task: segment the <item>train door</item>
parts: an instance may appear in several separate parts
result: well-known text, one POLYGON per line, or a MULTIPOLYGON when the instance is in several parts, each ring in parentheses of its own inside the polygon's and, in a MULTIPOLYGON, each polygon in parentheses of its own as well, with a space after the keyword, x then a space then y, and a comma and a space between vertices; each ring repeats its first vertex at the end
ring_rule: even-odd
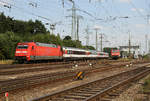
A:
POLYGON ((60 46, 57 47, 60 49, 59 54, 60 59, 62 59, 63 53, 63 48, 60 46))
POLYGON ((37 47, 33 46, 31 48, 31 60, 35 61, 36 57, 36 48, 37 47))

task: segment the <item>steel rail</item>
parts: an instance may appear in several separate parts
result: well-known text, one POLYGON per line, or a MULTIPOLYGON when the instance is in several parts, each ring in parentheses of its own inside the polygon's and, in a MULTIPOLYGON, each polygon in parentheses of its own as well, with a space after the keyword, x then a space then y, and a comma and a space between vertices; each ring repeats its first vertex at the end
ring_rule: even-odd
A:
MULTIPOLYGON (((26 64, 0 64, 0 70, 3 69, 7 69, 18 68, 22 68, 26 67, 29 68, 27 67, 40 66, 53 65, 54 65, 58 64, 56 65, 60 64, 58 65, 63 64, 67 64, 71 63, 71 64, 75 62, 79 63, 81 61, 69 61, 65 62, 56 62, 44 63, 40 63, 26 64)), ((104 60, 100 62, 105 63, 119 62, 128 62, 130 61, 126 61, 114 60, 106 60, 108 61, 105 60, 104 62, 104 60)), ((92 60, 93 63, 95 60, 92 60)), ((81 62, 83 62, 82 60, 81 62)))
MULTIPOLYGON (((63 72, 50 73, 37 75, 28 77, 20 78, 12 79, 8 80, 0 81, 0 94, 5 92, 7 91, 11 91, 17 89, 23 88, 27 86, 27 87, 39 84, 42 84, 48 82, 53 82, 58 81, 63 79, 72 78, 72 79, 76 76, 77 72, 82 71, 86 72, 85 73, 85 75, 95 72, 105 71, 111 69, 115 67, 113 65, 112 67, 104 68, 97 67, 93 68, 92 66, 92 68, 82 69, 70 70, 63 72)), ((116 67, 114 68, 118 68, 120 67, 116 67)))
MULTIPOLYGON (((37 67, 33 68, 28 67, 30 68, 25 68, 23 69, 22 67, 14 70, 11 70, 11 67, 9 71, 9 69, 5 70, 7 69, 1 69, 0 73, 0 77, 2 75, 13 75, 25 73, 33 72, 37 71, 35 72, 42 71, 51 70, 55 69, 66 68, 70 68, 76 65, 74 64, 60 64, 58 65, 57 63, 56 65, 43 66, 36 68, 37 67)), ((78 66, 84 66, 89 65, 89 63, 77 63, 78 66)), ((127 64, 130 64, 128 63, 122 63, 120 64, 119 65, 119 66, 123 66, 127 64)), ((105 66, 109 65, 112 66, 109 64, 105 63, 101 65, 107 65, 105 66)), ((97 63, 92 63, 92 65, 95 65, 97 63)))
POLYGON ((103 79, 98 80, 87 83, 77 86, 69 88, 68 88, 62 91, 58 91, 51 94, 46 95, 39 98, 36 98, 29 101, 81 101, 79 100, 84 101, 100 101, 95 99, 97 99, 98 96, 102 95, 110 90, 111 90, 126 82, 130 83, 128 82, 131 80, 132 82, 133 78, 140 76, 141 74, 145 74, 145 75, 150 72, 150 68, 144 66, 144 68, 142 65, 142 67, 134 69, 134 70, 124 72, 113 76, 107 77, 103 79), (118 81, 117 79, 121 78, 122 76, 123 81, 118 81), (71 93, 71 92, 75 94, 71 96, 71 94, 69 97, 69 93, 71 93), (95 83, 96 85, 97 83, 98 87, 97 86, 92 88, 92 85, 93 87, 95 83), (114 83, 112 86, 111 82, 115 82, 114 83), (102 87, 99 86, 101 85, 102 87), (106 81, 106 85, 105 83, 106 81), (90 87, 91 85, 91 89, 90 87), (80 91, 80 95, 79 93, 80 91), (95 100, 93 100, 94 98, 95 100), (91 90, 88 90, 89 89, 91 90))
POLYGON ((106 89, 100 92, 99 92, 96 94, 84 100, 85 101, 92 101, 90 100, 94 101, 98 101, 95 99, 102 99, 103 96, 110 91, 114 89, 124 85, 128 83, 133 82, 133 80, 137 80, 145 76, 149 74, 147 73, 150 73, 150 69, 148 70, 146 70, 141 73, 137 74, 134 76, 120 82, 110 87, 109 87, 106 89), (137 79, 137 78, 138 78, 138 79, 137 79))

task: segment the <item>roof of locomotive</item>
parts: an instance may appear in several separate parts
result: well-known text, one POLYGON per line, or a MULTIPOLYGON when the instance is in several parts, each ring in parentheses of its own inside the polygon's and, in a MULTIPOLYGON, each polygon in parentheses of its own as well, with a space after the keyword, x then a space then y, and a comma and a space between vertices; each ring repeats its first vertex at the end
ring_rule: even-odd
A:
POLYGON ((36 44, 34 42, 20 42, 16 45, 27 45, 36 44))
POLYGON ((42 43, 36 42, 35 44, 38 46, 42 46, 49 47, 53 47, 57 48, 57 45, 53 44, 42 43))
POLYGON ((22 42, 18 43, 18 45, 27 44, 34 44, 38 46, 53 47, 57 48, 57 45, 53 44, 42 43, 38 42, 23 42, 21 43, 22 42))
POLYGON ((120 50, 118 49, 112 49, 111 52, 120 52, 120 50))

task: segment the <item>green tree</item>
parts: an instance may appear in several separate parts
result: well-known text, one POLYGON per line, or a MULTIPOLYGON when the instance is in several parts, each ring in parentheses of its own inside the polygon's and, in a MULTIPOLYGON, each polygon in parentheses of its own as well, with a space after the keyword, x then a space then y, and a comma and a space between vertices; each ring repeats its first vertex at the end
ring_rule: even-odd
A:
POLYGON ((92 46, 84 46, 85 49, 94 50, 96 49, 92 46))
POLYGON ((17 44, 20 40, 21 39, 17 36, 15 36, 13 32, 7 32, 3 34, 0 34, 0 47, 1 45, 0 49, 1 51, 0 52, 1 56, 0 54, 1 57, 0 58, 11 59, 14 57, 15 49, 15 48, 17 44))
POLYGON ((14 32, 15 34, 24 35, 28 33, 32 34, 36 34, 40 33, 42 34, 46 34, 47 31, 45 27, 42 23, 42 22, 38 20, 32 21, 33 20, 25 21, 19 20, 15 20, 12 18, 8 16, 7 18, 4 14, 5 13, 0 13, 0 27, 1 25, 0 29, 0 33, 4 33, 8 31, 14 32))
POLYGON ((8 31, 12 31, 13 25, 13 19, 12 18, 8 16, 7 18, 4 14, 5 13, 0 13, 0 33, 3 33, 8 31))
POLYGON ((66 37, 62 40, 71 40, 73 39, 69 36, 64 36, 66 37))

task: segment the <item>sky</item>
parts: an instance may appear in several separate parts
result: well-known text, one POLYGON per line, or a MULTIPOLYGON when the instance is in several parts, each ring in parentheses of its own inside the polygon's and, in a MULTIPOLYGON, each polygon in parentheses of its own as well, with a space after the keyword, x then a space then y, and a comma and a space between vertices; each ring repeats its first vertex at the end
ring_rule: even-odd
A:
MULTIPOLYGON (((86 45, 86 33, 85 28, 89 27, 90 36, 89 45, 95 46, 95 28, 98 28, 98 49, 100 46, 100 34, 104 35, 103 36, 103 47, 116 47, 124 45, 128 45, 129 35, 130 32, 131 40, 131 44, 134 45, 140 45, 141 47, 141 52, 148 51, 148 49, 146 50, 145 41, 145 36, 147 33, 149 38, 150 36, 150 24, 149 26, 150 20, 148 19, 148 15, 150 15, 150 1, 148 0, 91 0, 91 2, 88 1, 90 0, 74 0, 76 9, 78 9, 76 12, 77 15, 82 16, 82 19, 80 19, 79 28, 79 38, 83 45, 86 45)), ((67 35, 71 35, 71 15, 72 13, 70 9, 72 8, 72 3, 68 0, 64 0, 64 6, 62 3, 63 0, 0 0, 0 12, 4 12, 5 15, 12 17, 16 19, 27 21, 31 19, 33 20, 33 21, 37 19, 41 21, 46 27, 49 31, 49 25, 45 25, 48 23, 52 24, 57 23, 56 26, 56 30, 55 28, 54 33, 59 33, 61 37, 62 38, 63 38, 67 35), (4 6, 4 5, 11 6, 11 8, 5 7, 4 6)))

